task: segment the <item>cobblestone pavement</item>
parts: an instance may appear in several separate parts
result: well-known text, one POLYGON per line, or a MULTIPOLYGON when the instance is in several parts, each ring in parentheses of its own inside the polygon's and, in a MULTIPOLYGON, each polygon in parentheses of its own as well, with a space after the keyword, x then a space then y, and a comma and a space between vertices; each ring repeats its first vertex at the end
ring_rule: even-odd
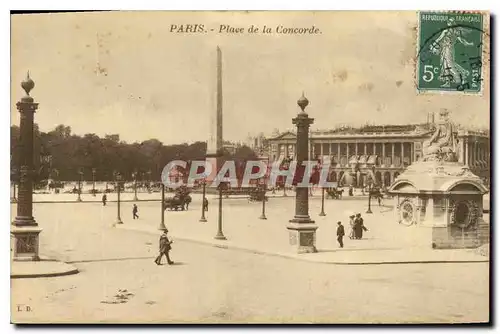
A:
MULTIPOLYGON (((111 227, 117 206, 103 207, 97 203, 82 204, 36 204, 34 215, 43 230, 41 240, 42 254, 74 263, 81 270, 79 274, 65 277, 12 280, 12 319, 17 322, 146 322, 151 323, 174 322, 307 322, 363 323, 396 322, 475 322, 488 320, 488 263, 363 266, 349 267, 301 262, 262 255, 256 255, 179 241, 174 243, 172 257, 177 263, 172 266, 157 266, 153 263, 159 236, 111 227), (26 305, 30 307, 31 312, 26 312, 26 305)), ((149 211, 141 204, 140 215, 149 211)), ((169 213, 169 217, 186 213, 169 213)))

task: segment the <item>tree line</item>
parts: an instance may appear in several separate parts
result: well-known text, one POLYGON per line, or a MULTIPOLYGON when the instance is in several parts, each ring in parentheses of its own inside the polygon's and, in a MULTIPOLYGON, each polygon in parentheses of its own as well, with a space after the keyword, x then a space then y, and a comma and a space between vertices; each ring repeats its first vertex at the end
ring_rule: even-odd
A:
MULTIPOLYGON (((59 181, 75 181, 81 178, 86 181, 91 181, 95 175, 95 181, 112 181, 116 172, 120 173, 123 180, 134 180, 133 174, 137 172, 137 179, 145 181, 160 181, 161 172, 166 164, 173 160, 201 160, 205 158, 207 144, 203 142, 186 143, 171 145, 165 145, 157 139, 150 139, 142 142, 128 143, 121 141, 118 134, 107 135, 100 137, 92 132, 81 136, 72 134, 70 126, 58 125, 52 131, 42 132, 35 123, 34 130, 34 160, 35 182, 40 182, 49 178, 59 181)), ((20 145, 19 140, 19 126, 13 125, 11 129, 11 181, 18 181, 20 145)), ((238 145, 233 153, 224 149, 223 159, 238 159, 249 160, 257 157, 252 149, 244 145, 238 145)))

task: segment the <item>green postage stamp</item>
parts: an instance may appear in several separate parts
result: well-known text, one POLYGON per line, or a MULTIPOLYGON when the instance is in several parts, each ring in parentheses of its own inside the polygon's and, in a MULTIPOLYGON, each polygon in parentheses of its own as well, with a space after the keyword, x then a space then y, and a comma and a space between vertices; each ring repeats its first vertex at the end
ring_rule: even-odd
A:
POLYGON ((484 30, 483 23, 485 13, 451 12, 420 12, 418 20, 419 31, 418 36, 419 41, 416 70, 417 74, 417 88, 419 92, 433 91, 444 92, 452 92, 481 93, 482 89, 483 58, 482 58, 484 30))

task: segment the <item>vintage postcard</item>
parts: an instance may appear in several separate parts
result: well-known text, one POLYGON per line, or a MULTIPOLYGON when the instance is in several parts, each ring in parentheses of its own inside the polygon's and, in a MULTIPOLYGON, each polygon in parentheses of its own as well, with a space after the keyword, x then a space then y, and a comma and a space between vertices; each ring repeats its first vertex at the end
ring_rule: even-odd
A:
POLYGON ((118 11, 11 15, 11 275, 11 321, 16 324, 361 324, 490 323, 490 15, 480 11, 372 11, 218 12, 118 11))

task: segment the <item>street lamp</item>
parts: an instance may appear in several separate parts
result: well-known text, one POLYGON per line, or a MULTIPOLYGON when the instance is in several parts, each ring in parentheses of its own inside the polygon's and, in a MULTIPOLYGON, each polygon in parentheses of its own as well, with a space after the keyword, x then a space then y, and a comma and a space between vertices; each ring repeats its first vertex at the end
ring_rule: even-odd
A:
POLYGON ((95 187, 96 182, 95 178, 96 172, 96 168, 92 168, 92 174, 93 182, 93 186, 92 193, 94 197, 96 196, 96 192, 95 187))
POLYGON ((106 179, 105 184, 105 192, 107 195, 108 191, 108 177, 107 179, 108 173, 105 173, 104 175, 105 181, 106 179))
POLYGON ((199 221, 202 222, 207 222, 207 220, 205 216, 205 208, 206 190, 206 177, 204 177, 202 181, 202 185, 203 189, 202 194, 202 203, 201 208, 202 206, 202 212, 201 217, 199 221))
POLYGON ((265 214, 265 210, 266 196, 266 189, 267 191, 266 185, 266 181, 264 177, 262 184, 262 190, 263 194, 262 201, 262 213, 259 219, 263 220, 267 220, 267 218, 265 214))
POLYGON ((322 192, 321 205, 321 211, 319 215, 320 216, 326 216, 326 213, 324 211, 325 192, 325 190, 323 186, 321 188, 322 192))
POLYGON ((161 220, 160 225, 158 229, 161 230, 166 230, 165 221, 165 185, 162 181, 161 186, 161 220))
POLYGON ((116 224, 123 224, 122 219, 121 221, 120 203, 120 198, 121 188, 120 183, 121 179, 121 175, 120 173, 116 173, 117 194, 117 219, 116 224))
POLYGON ((147 172, 148 176, 148 183, 147 187, 148 189, 148 193, 151 193, 151 177, 152 171, 150 170, 147 172))
POLYGON ((81 196, 81 190, 83 174, 83 170, 81 168, 78 172, 79 176, 78 185, 78 196, 76 201, 79 202, 81 202, 82 201, 81 196))
POLYGON ((226 182, 221 182, 218 187, 219 193, 219 201, 218 214, 218 218, 217 233, 214 239, 221 240, 227 240, 223 233, 222 228, 222 195, 223 191, 227 186, 226 182))
POLYGON ((40 260, 39 255, 39 235, 42 230, 38 225, 33 216, 33 183, 34 173, 33 169, 34 123, 34 114, 38 107, 38 103, 35 103, 33 98, 29 94, 35 85, 28 72, 26 79, 20 84, 26 94, 16 105, 17 108, 20 113, 20 123, 19 130, 20 134, 19 159, 19 196, 17 206, 17 213, 16 217, 12 223, 11 233, 13 236, 13 261, 25 260, 36 261, 40 260))
POLYGON ((137 171, 134 171, 133 175, 134 181, 134 201, 138 201, 137 192, 137 171))
POLYGON ((371 207, 371 201, 372 185, 372 180, 370 179, 367 180, 369 188, 368 201, 368 208, 366 212, 368 214, 372 214, 371 207))

